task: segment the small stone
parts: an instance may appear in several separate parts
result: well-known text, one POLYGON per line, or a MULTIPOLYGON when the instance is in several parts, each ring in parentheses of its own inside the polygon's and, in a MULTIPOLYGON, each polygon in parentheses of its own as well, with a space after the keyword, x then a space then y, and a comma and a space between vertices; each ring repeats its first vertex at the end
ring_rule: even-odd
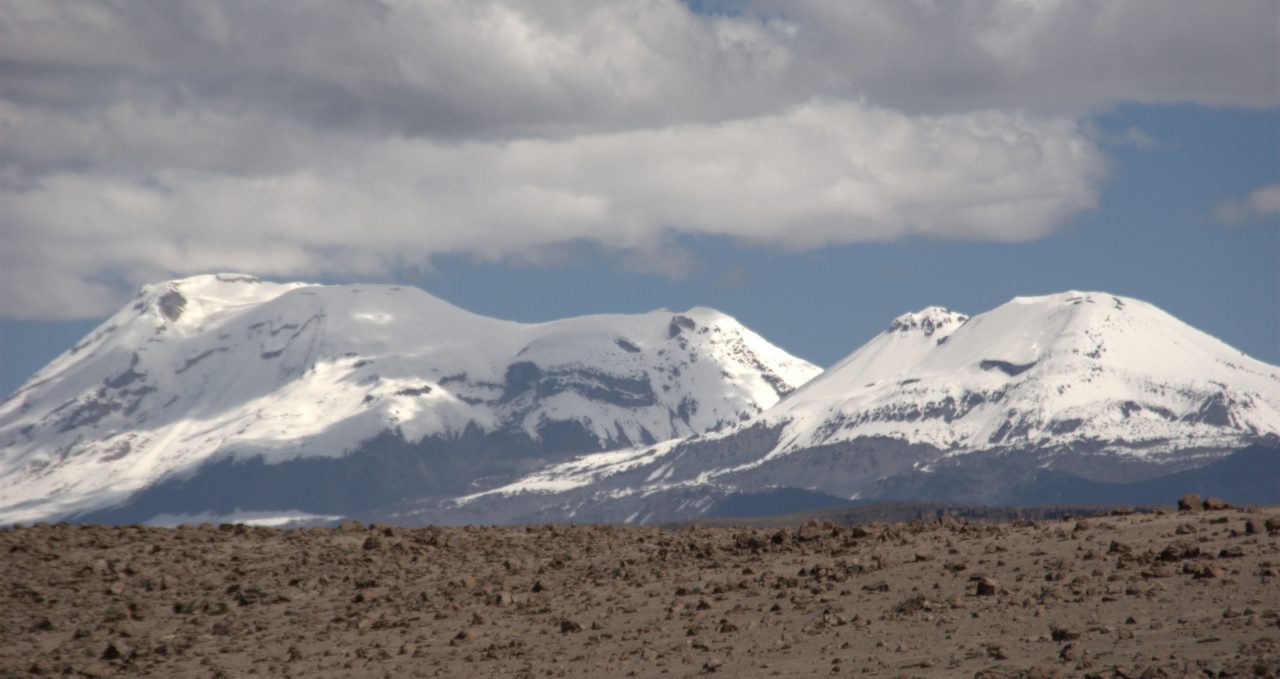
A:
POLYGON ((801 541, 811 541, 819 539, 829 532, 823 530, 815 521, 811 520, 810 522, 800 528, 797 533, 797 538, 801 541))
POLYGON ((975 591, 975 595, 980 596, 992 596, 997 594, 999 583, 995 579, 984 576, 974 578, 976 584, 975 591))
POLYGON ((1194 558, 1200 555, 1200 548, 1193 543, 1183 540, 1173 542, 1158 554, 1159 561, 1172 562, 1187 559, 1194 558))
POLYGON ((376 536, 371 535, 366 538, 363 543, 362 548, 367 551, 376 550, 382 548, 382 540, 376 536))
POLYGON ((1202 506, 1202 498, 1197 494, 1187 494, 1178 499, 1177 505, 1178 510, 1184 512, 1192 512, 1199 511, 1202 506))
POLYGON ((100 657, 104 660, 126 660, 132 656, 133 652, 131 648, 119 641, 113 641, 107 645, 100 657))
POLYGON ((1059 657, 1065 661, 1074 661, 1080 659, 1084 654, 1084 648, 1079 642, 1071 642, 1064 646, 1059 653, 1059 657))
POLYGON ((1202 504, 1203 508, 1207 511, 1218 511, 1230 509, 1231 505, 1219 498, 1213 497, 1207 497, 1202 504))
POLYGON ((1223 572, 1221 568, 1214 564, 1202 564, 1188 563, 1184 565, 1184 573, 1191 574, 1196 579, 1217 579, 1223 577, 1223 572))
POLYGON ((582 627, 578 624, 568 619, 562 619, 559 626, 562 633, 574 633, 582 631, 582 627))
POLYGON ((1262 525, 1255 519, 1247 519, 1244 525, 1244 534, 1251 535, 1260 534, 1263 530, 1262 525))
POLYGON ((1080 634, 1061 627, 1053 626, 1051 629, 1051 638, 1055 641, 1071 641, 1079 638, 1080 634))
POLYGON ((349 532, 356 532, 365 530, 365 526, 361 522, 349 519, 341 522, 338 526, 338 531, 349 532))

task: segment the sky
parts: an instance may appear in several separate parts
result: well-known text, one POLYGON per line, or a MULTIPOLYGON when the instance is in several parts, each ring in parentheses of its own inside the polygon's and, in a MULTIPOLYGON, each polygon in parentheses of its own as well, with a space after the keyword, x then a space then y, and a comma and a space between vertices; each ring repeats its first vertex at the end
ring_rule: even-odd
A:
POLYGON ((0 0, 0 390, 7 394, 150 282, 209 272, 244 272, 275 280, 411 283, 475 312, 529 322, 590 313, 715 306, 796 355, 829 366, 883 329, 897 315, 933 304, 978 314, 1019 295, 1095 289, 1144 299, 1261 360, 1280 364, 1280 6, 1273 0, 705 0, 688 4, 674 0, 319 0, 309 3, 0 0))

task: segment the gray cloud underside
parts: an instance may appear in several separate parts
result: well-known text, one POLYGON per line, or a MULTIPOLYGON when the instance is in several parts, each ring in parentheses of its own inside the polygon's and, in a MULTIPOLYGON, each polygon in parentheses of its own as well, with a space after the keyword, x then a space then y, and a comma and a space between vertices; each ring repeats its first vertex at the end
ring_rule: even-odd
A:
POLYGON ((1100 108, 1125 101, 1267 107, 1277 105, 1276 12, 1272 0, 1225 2, 1040 0, 755 2, 733 16, 702 16, 671 0, 464 2, 0 2, 0 289, 0 313, 16 317, 91 317, 110 311, 128 285, 168 275, 229 268, 282 277, 331 275, 377 277, 391 266, 418 266, 443 252, 497 259, 536 259, 563 243, 590 242, 623 252, 629 267, 678 275, 687 258, 669 246, 673 233, 711 234, 794 249, 907 236, 1020 241, 1041 237, 1095 202, 1106 164, 1095 140, 1077 120, 1100 108))

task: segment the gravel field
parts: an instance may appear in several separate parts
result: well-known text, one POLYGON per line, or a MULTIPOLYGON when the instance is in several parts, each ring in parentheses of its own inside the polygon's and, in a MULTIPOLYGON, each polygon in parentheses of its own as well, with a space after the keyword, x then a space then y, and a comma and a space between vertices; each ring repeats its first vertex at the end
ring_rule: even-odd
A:
POLYGON ((953 520, 847 526, 815 521, 788 528, 575 526, 407 528, 347 523, 337 528, 277 529, 233 525, 163 528, 45 525, 0 530, 0 676, 319 677, 535 677, 720 676, 1133 677, 1277 676, 1280 666, 1280 509, 1205 509, 1032 522, 987 523, 953 520))

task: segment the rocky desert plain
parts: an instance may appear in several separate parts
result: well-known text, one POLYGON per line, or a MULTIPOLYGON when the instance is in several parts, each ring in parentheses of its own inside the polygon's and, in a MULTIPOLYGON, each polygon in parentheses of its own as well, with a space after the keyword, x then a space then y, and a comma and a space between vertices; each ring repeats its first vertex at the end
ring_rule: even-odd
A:
POLYGON ((808 676, 969 677, 1276 677, 1280 668, 1280 508, 1222 508, 1219 502, 1189 498, 1177 509, 1036 521, 979 522, 953 518, 846 526, 815 519, 791 527, 703 526, 662 527, 576 526, 405 528, 349 522, 330 528, 279 529, 231 524, 163 528, 46 524, 0 529, 0 676, 313 677, 486 677, 808 676))

